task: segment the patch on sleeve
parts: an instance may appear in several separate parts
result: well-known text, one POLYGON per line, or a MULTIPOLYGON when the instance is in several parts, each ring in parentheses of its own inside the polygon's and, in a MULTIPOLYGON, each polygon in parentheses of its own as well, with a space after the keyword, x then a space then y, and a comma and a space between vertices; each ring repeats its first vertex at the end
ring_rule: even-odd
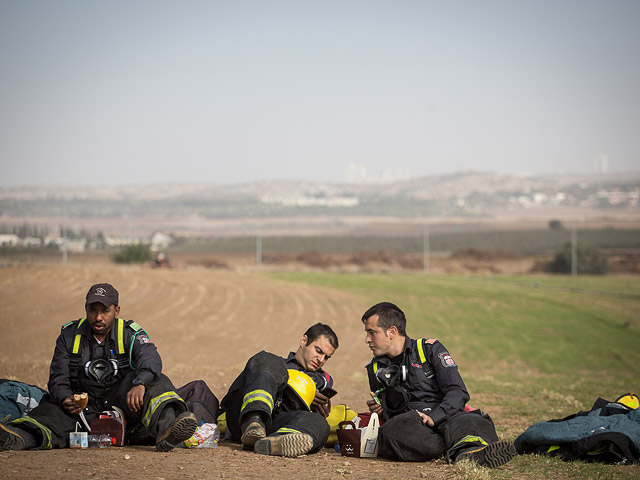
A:
POLYGON ((134 321, 132 321, 129 325, 129 327, 136 331, 140 330, 142 327, 134 321))
POLYGON ((427 339, 426 338, 425 343, 429 344, 433 344, 439 340, 436 339, 427 339))
POLYGON ((455 367, 457 366, 454 361, 450 354, 447 352, 443 352, 438 355, 440 359, 443 366, 446 367, 455 367))
POLYGON ((141 344, 150 343, 150 342, 149 338, 145 335, 144 334, 140 334, 136 336, 137 341, 141 344))

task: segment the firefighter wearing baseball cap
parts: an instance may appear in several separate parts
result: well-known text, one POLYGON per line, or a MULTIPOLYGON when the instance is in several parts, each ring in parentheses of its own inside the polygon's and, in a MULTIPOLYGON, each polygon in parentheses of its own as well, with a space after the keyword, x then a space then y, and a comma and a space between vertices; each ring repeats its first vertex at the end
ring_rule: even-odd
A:
POLYGON ((194 414, 188 412, 186 404, 176 392, 171 380, 162 373, 162 362, 156 348, 145 331, 136 322, 119 318, 119 294, 113 286, 107 283, 92 285, 87 294, 85 305, 86 317, 64 324, 57 340, 51 365, 48 386, 51 402, 43 402, 28 415, 0 427, 0 443, 3 449, 40 449, 63 448, 69 446, 69 433, 75 430, 77 423, 88 429, 90 421, 102 411, 118 408, 124 412, 128 432, 136 430, 137 443, 152 443, 160 451, 168 451, 190 437, 198 427, 194 414), (76 404, 73 394, 88 393, 88 405, 83 408, 76 404))
POLYGON ((330 398, 335 392, 332 388, 334 379, 322 368, 338 347, 338 338, 329 326, 319 323, 309 328, 301 338, 298 349, 285 358, 263 351, 250 358, 241 374, 235 379, 220 405, 226 416, 227 436, 260 454, 294 457, 319 451, 326 442, 329 434, 329 427, 325 419, 331 409, 330 398))

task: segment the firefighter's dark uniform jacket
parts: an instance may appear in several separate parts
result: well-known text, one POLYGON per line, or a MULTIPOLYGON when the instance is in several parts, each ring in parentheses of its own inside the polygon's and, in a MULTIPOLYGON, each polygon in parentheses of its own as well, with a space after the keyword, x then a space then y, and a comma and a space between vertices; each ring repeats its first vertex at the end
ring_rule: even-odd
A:
POLYGON ((458 454, 466 449, 477 448, 498 440, 492 420, 481 411, 465 412, 465 404, 470 398, 457 366, 446 348, 438 340, 412 339, 406 336, 403 353, 394 358, 376 357, 366 366, 371 391, 375 393, 381 401, 383 409, 383 417, 386 421, 379 433, 380 455, 389 459, 405 461, 423 461, 439 457, 446 453, 448 460, 454 460, 458 454), (430 428, 424 425, 416 410, 424 413, 433 419, 435 426, 430 428), (385 373, 390 366, 396 376, 397 384, 391 386, 385 373), (381 380, 387 378, 387 385, 381 380))
MULTIPOLYGON (((73 394, 91 390, 89 397, 94 399, 104 395, 132 371, 136 372, 134 383, 140 383, 147 386, 162 372, 162 362, 155 345, 151 343, 146 332, 135 322, 130 320, 116 319, 109 334, 102 345, 98 344, 93 335, 89 322, 85 318, 66 323, 63 327, 57 341, 50 369, 48 389, 55 402, 61 405, 63 400, 73 394), (102 357, 117 366, 117 372, 102 385, 89 377, 85 369, 88 363, 102 357), (105 390, 101 396, 100 390, 105 390)), ((105 405, 96 405, 100 410, 105 405)))
POLYGON ((84 412, 88 422, 100 412, 116 406, 123 410, 127 423, 127 437, 132 441, 131 434, 135 429, 136 443, 153 443, 158 432, 160 416, 165 407, 170 406, 178 414, 186 410, 186 404, 175 391, 170 379, 161 373, 162 362, 155 346, 149 339, 146 333, 136 322, 116 319, 105 341, 100 343, 94 338, 89 322, 84 318, 64 324, 57 340, 51 365, 48 386, 51 401, 42 403, 28 415, 14 421, 10 425, 35 434, 42 449, 63 448, 68 447, 68 433, 75 430, 78 422, 80 430, 84 429, 77 415, 70 415, 61 404, 64 400, 73 394, 85 392, 89 393, 89 402, 84 412), (137 412, 129 411, 126 402, 126 395, 133 385, 144 384, 145 390, 142 409, 137 412), (89 368, 94 360, 105 360, 109 363, 108 375, 98 379, 91 375, 89 368))
POLYGON ((389 417, 412 410, 420 410, 430 416, 436 425, 457 412, 464 411, 464 407, 469 398, 466 387, 451 356, 444 346, 438 340, 413 339, 405 337, 404 352, 393 360, 385 356, 374 358, 366 367, 371 391, 376 392, 381 390, 379 397, 384 401, 385 413, 389 417), (383 388, 384 386, 376 375, 379 371, 391 365, 400 366, 400 376, 397 387, 383 388), (402 381, 402 366, 406 373, 402 381))
POLYGON ((325 390, 333 387, 333 377, 328 373, 321 369, 314 371, 308 371, 296 360, 294 352, 290 352, 286 359, 283 358, 287 369, 293 369, 304 372, 311 377, 316 385, 317 391, 321 393, 325 390))

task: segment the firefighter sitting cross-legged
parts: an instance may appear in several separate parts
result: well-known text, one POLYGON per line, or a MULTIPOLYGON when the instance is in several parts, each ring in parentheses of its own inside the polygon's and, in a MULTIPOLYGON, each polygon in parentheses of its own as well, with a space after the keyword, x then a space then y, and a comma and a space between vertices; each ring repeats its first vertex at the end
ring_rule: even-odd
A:
POLYGON ((123 412, 126 422, 125 439, 137 439, 136 443, 152 444, 159 451, 168 451, 193 435, 197 427, 196 417, 188 411, 186 404, 175 391, 170 379, 161 373, 162 363, 156 348, 145 332, 136 322, 119 319, 119 294, 113 286, 107 283, 92 285, 86 296, 85 308, 86 317, 63 325, 54 350, 48 385, 50 400, 42 403, 27 415, 0 426, 0 449, 7 450, 64 448, 69 446, 69 434, 80 426, 79 431, 89 429, 91 420, 101 412, 118 408, 123 412), (83 408, 76 403, 74 394, 88 393, 88 404, 83 408), (129 435, 134 428, 137 434, 129 435))
POLYGON ((384 302, 375 305, 365 312, 362 318, 366 333, 366 341, 375 358, 366 366, 373 399, 367 401, 370 411, 378 413, 386 422, 379 431, 379 451, 381 456, 399 461, 424 461, 445 455, 450 464, 465 458, 486 467, 498 467, 508 462, 515 454, 515 448, 510 442, 499 442, 492 419, 479 410, 465 412, 465 404, 470 398, 453 358, 441 343, 433 339, 411 339, 405 335, 406 319, 404 313, 395 304, 384 302))
POLYGON ((287 358, 280 357, 263 350, 250 358, 241 374, 236 378, 221 403, 221 408, 225 412, 227 425, 227 436, 260 454, 294 457, 319 451, 328 439, 329 427, 325 419, 331 410, 330 397, 337 392, 332 389, 333 379, 322 368, 338 347, 338 338, 329 326, 318 323, 309 328, 302 337, 297 352, 291 352, 287 358))

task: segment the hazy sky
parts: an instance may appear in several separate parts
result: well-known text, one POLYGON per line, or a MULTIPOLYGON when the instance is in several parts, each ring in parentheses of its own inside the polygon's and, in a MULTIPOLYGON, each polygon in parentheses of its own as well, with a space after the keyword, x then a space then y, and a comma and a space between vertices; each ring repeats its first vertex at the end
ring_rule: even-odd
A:
POLYGON ((234 183, 264 179, 345 180, 348 164, 361 165, 371 177, 383 174, 421 176, 469 169, 508 172, 596 171, 598 157, 606 159, 610 171, 640 169, 640 0, 631 0, 337 1, 274 0, 182 1, 0 0, 0 185, 57 184, 130 184, 167 182, 234 183))

